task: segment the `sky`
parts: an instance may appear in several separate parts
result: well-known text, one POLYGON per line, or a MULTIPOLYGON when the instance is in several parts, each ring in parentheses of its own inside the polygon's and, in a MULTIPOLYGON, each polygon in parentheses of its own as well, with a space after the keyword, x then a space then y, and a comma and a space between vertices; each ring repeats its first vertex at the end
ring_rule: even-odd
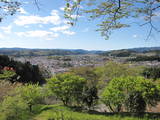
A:
MULTIPOLYGON (((65 4, 64 0, 39 0, 39 4, 40 10, 38 10, 32 0, 24 0, 20 8, 18 13, 13 16, 7 16, 0 24, 0 47, 5 47, 9 48, 13 47, 28 48, 38 48, 57 49, 55 48, 62 49, 75 49, 98 50, 110 50, 130 48, 143 47, 154 47, 160 46, 160 34, 157 33, 152 35, 152 38, 148 40, 145 40, 147 36, 148 30, 148 26, 140 27, 136 24, 132 24, 132 27, 118 30, 113 32, 109 39, 110 40, 105 40, 100 33, 96 31, 97 27, 96 24, 98 24, 98 20, 88 21, 87 16, 81 16, 75 26, 71 26, 67 24, 67 20, 63 16, 64 13, 63 10, 65 4)), ((158 15, 155 21, 156 26, 160 28, 160 14, 158 15)), ((128 22, 136 22, 133 20, 128 20, 128 22)))

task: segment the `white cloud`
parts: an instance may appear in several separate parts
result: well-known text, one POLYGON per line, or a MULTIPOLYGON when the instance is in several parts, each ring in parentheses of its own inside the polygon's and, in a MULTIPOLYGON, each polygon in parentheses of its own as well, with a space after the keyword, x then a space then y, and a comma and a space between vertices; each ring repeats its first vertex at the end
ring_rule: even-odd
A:
POLYGON ((65 26, 60 26, 51 28, 49 29, 55 32, 61 32, 65 30, 67 30, 71 27, 68 25, 63 25, 65 26))
POLYGON ((63 34, 70 35, 74 35, 75 33, 75 32, 67 30, 68 31, 62 31, 63 34))
POLYGON ((16 32, 17 35, 21 37, 30 37, 43 39, 50 40, 55 38, 59 36, 57 33, 55 33, 47 31, 41 30, 36 30, 38 31, 34 31, 20 32, 16 32))
POLYGON ((30 4, 28 3, 30 2, 27 1, 23 2, 23 4, 30 4))
POLYGON ((2 29, 4 33, 9 34, 11 33, 12 26, 11 25, 4 27, 0 27, 0 29, 2 29))
POLYGON ((43 17, 41 16, 32 16, 34 15, 26 16, 18 16, 18 18, 13 22, 17 25, 22 26, 32 24, 50 24, 48 23, 55 25, 60 25, 58 24, 62 23, 62 21, 59 15, 57 10, 52 10, 51 14, 52 15, 43 17))
POLYGON ((42 28, 43 28, 43 25, 39 24, 39 27, 42 28))
POLYGON ((72 35, 76 34, 75 33, 75 32, 69 30, 71 26, 67 24, 68 21, 60 17, 59 12, 56 10, 52 10, 49 16, 41 16, 35 15, 37 16, 32 15, 28 15, 18 16, 16 20, 14 22, 16 25, 26 27, 26 28, 30 27, 30 28, 35 24, 40 28, 44 27, 43 25, 49 25, 53 26, 48 29, 48 26, 47 29, 49 30, 39 30, 31 31, 33 30, 21 32, 16 32, 15 34, 21 37, 31 37, 41 39, 45 39, 50 40, 55 38, 59 36, 59 34, 72 35))
POLYGON ((27 14, 29 13, 25 11, 24 8, 20 7, 22 8, 19 8, 19 12, 22 14, 27 14))
POLYGON ((134 36, 133 34, 133 38, 137 38, 139 36, 135 34, 134 36))
POLYGON ((1 39, 5 38, 3 34, 0 33, 0 39, 1 39))
POLYGON ((27 25, 24 26, 25 28, 29 28, 29 26, 27 25))
POLYGON ((64 11, 65 7, 63 6, 59 8, 61 11, 64 11))
POLYGON ((79 18, 85 17, 84 16, 73 14, 75 15, 70 15, 70 17, 74 19, 79 18))
POLYGON ((89 28, 85 28, 82 32, 89 32, 89 28))
POLYGON ((160 11, 158 11, 153 14, 156 15, 152 17, 152 20, 155 21, 159 21, 160 19, 160 11))
POLYGON ((61 26, 50 28, 50 30, 56 32, 60 32, 67 35, 74 35, 76 33, 74 32, 69 30, 70 26, 68 25, 64 25, 62 26, 61 26))

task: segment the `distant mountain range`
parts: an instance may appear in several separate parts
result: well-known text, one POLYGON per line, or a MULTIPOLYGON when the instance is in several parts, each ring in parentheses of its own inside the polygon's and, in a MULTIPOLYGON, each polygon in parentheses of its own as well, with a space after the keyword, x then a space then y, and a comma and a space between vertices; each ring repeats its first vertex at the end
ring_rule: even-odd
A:
POLYGON ((78 55, 93 54, 100 54, 106 51, 91 50, 75 49, 36 49, 20 48, 0 48, 0 54, 4 55, 17 56, 15 57, 26 56, 45 56, 60 55, 78 55))
POLYGON ((142 47, 140 48, 133 48, 117 50, 105 51, 95 50, 91 50, 75 49, 36 49, 20 48, 0 48, 0 54, 4 55, 17 56, 15 57, 26 56, 44 56, 61 55, 77 55, 94 54, 103 54, 114 53, 125 52, 126 55, 126 52, 133 52, 140 53, 152 51, 160 51, 160 47, 142 47))
POLYGON ((160 47, 142 47, 138 48, 132 48, 127 50, 129 50, 138 52, 142 53, 141 52, 153 51, 160 50, 160 47))

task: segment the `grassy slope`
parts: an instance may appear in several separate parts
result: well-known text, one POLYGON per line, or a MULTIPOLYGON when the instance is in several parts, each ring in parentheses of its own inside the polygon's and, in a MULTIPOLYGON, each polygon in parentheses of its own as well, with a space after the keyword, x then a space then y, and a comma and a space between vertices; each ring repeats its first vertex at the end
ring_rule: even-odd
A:
POLYGON ((123 117, 119 115, 105 115, 91 114, 83 112, 79 112, 75 111, 74 110, 63 106, 57 105, 45 105, 47 106, 43 106, 38 110, 40 110, 39 114, 35 115, 32 120, 151 120, 151 118, 140 118, 123 116, 123 117))

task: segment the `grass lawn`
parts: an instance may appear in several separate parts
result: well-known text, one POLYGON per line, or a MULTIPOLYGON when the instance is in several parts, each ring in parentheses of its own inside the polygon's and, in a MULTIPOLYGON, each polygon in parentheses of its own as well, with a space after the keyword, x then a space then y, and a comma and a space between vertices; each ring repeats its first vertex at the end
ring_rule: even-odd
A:
POLYGON ((142 117, 140 118, 136 117, 132 117, 128 115, 108 114, 107 116, 107 113, 103 115, 101 113, 101 115, 97 113, 88 113, 84 111, 80 111, 78 112, 77 110, 70 108, 59 105, 44 105, 46 106, 41 106, 36 109, 40 111, 31 119, 34 120, 160 120, 160 119, 156 118, 153 117, 157 117, 153 115, 152 114, 152 119, 151 117, 147 117, 147 116, 151 116, 151 115, 145 115, 146 117, 142 117))

